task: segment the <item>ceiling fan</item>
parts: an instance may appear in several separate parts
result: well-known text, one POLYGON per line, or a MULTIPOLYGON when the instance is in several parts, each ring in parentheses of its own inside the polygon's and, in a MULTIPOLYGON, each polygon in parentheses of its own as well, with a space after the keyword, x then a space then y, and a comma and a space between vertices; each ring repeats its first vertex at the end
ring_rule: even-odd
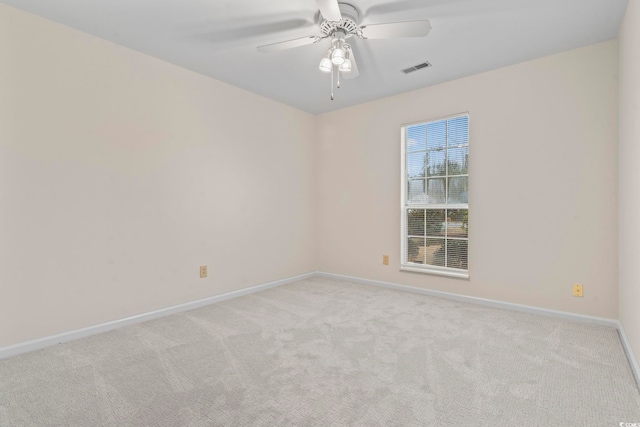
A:
POLYGON ((335 0, 316 0, 321 16, 319 28, 320 34, 259 46, 257 50, 264 53, 273 52, 316 43, 326 39, 330 39, 331 44, 319 64, 320 71, 331 74, 331 99, 333 101, 334 73, 337 77, 337 87, 340 88, 340 75, 347 79, 358 77, 359 73, 352 46, 346 42, 348 38, 356 37, 364 40, 371 39, 383 39, 405 37, 423 37, 429 34, 431 27, 429 20, 423 20, 365 25, 360 25, 360 15, 358 11, 353 5, 335 0))

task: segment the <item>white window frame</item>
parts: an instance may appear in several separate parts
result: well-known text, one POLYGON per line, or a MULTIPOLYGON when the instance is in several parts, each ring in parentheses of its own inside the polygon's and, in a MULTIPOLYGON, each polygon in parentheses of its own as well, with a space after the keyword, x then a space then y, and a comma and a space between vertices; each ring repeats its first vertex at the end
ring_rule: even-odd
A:
MULTIPOLYGON (((407 259, 407 209, 465 209, 469 210, 469 203, 463 204, 407 204, 408 189, 407 170, 407 129, 412 126, 434 122, 452 119, 465 116, 469 118, 469 128, 471 127, 470 123, 469 112, 456 114, 401 125, 401 232, 401 237, 400 270, 414 272, 468 279, 469 275, 468 262, 466 270, 448 267, 444 267, 425 264, 410 263, 407 259)), ((466 239, 468 243, 468 249, 470 245, 470 235, 466 239)), ((469 151, 471 138, 469 134, 469 151)), ((445 247, 448 239, 445 238, 445 247)), ((466 175, 469 176, 469 170, 466 175)), ((448 179, 449 175, 445 175, 448 179)))

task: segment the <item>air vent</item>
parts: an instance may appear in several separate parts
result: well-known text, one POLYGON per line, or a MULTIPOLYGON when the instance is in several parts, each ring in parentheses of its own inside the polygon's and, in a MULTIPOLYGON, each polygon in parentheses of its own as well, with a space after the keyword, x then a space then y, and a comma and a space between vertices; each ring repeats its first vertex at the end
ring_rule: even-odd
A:
POLYGON ((408 74, 415 71, 433 66, 428 62, 423 62, 425 63, 418 64, 416 65, 402 70, 403 73, 408 74))

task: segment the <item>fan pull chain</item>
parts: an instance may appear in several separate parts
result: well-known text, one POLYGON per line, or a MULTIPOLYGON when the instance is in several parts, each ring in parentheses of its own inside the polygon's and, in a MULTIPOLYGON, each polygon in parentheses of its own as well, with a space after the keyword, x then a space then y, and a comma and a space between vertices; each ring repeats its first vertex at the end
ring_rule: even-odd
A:
POLYGON ((333 102, 334 98, 333 87, 334 86, 333 82, 334 78, 334 66, 332 66, 331 69, 331 96, 330 98, 333 102))
POLYGON ((339 69, 337 72, 336 70, 337 80, 337 87, 339 90, 340 86, 340 74, 339 69))

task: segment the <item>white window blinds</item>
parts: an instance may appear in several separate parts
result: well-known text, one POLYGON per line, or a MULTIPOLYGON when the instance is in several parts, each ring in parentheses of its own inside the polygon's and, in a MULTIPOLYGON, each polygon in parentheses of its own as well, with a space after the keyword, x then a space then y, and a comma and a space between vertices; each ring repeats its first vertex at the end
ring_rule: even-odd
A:
POLYGON ((401 257, 403 269, 463 277, 468 277, 468 206, 469 118, 467 114, 403 127, 402 132, 402 153, 403 163, 402 186, 402 252, 401 257))

